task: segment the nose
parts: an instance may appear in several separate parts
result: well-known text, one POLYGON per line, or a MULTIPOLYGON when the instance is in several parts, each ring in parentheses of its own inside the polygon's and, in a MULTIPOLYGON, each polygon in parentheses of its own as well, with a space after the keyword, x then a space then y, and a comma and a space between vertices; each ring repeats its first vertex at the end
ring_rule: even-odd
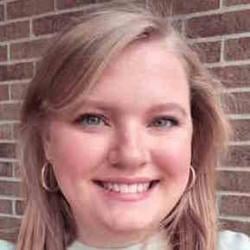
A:
POLYGON ((125 131, 121 131, 115 135, 114 144, 109 153, 108 158, 110 163, 114 166, 121 168, 132 169, 144 166, 149 160, 149 152, 147 146, 146 140, 146 136, 143 132, 138 130, 139 129, 128 129, 125 131))

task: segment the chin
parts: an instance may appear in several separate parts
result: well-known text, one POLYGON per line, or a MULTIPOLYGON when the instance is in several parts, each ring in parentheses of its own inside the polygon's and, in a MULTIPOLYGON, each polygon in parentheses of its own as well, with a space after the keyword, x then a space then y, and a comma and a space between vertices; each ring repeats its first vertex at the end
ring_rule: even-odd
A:
POLYGON ((124 216, 126 215, 122 216, 118 219, 117 220, 113 220, 112 223, 109 223, 109 228, 114 231, 117 232, 124 232, 122 233, 130 232, 128 233, 135 232, 149 231, 153 228, 159 227, 161 219, 156 220, 152 220, 152 216, 146 216, 146 215, 140 218, 141 217, 135 216, 124 216), (150 219, 151 220, 146 220, 146 218, 150 219))
POLYGON ((137 231, 148 231, 153 229, 159 228, 162 220, 165 218, 169 211, 169 207, 162 205, 158 207, 154 206, 150 206, 150 204, 143 204, 143 206, 140 205, 136 206, 127 206, 126 209, 122 206, 113 207, 109 207, 109 213, 107 209, 101 209, 99 216, 99 221, 102 221, 102 224, 109 230, 120 232, 137 231))

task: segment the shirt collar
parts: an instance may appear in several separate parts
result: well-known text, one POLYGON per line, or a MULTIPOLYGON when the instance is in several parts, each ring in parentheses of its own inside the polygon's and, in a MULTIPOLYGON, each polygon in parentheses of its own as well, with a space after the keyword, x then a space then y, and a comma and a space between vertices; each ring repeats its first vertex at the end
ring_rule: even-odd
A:
POLYGON ((109 248, 111 247, 105 248, 98 248, 90 246, 87 245, 79 241, 75 241, 71 246, 69 246, 67 250, 159 250, 164 249, 164 250, 168 249, 171 250, 167 247, 168 245, 168 243, 166 237, 165 237, 161 234, 157 234, 144 242, 132 245, 125 247, 117 247, 109 248))

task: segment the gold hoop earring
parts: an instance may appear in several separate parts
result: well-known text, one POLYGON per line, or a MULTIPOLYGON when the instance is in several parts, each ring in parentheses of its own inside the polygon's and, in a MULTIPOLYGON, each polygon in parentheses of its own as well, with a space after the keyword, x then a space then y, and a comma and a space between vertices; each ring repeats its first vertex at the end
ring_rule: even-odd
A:
POLYGON ((186 191, 190 191, 192 188, 196 180, 196 174, 194 169, 191 165, 190 168, 191 178, 191 182, 190 180, 189 183, 186 189, 186 191))
POLYGON ((51 192, 55 192, 59 190, 59 188, 56 182, 55 177, 53 177, 54 181, 54 186, 50 186, 50 183, 49 186, 46 182, 47 177, 50 181, 51 184, 52 180, 51 182, 52 177, 50 176, 49 175, 49 168, 50 168, 52 167, 48 165, 51 163, 47 162, 42 166, 41 173, 41 182, 42 186, 46 191, 51 192))

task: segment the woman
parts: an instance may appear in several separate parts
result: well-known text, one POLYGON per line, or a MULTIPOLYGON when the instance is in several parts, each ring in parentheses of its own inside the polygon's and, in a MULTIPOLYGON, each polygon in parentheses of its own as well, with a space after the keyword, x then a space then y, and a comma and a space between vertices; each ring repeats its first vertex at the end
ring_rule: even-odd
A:
MULTIPOLYGON (((86 7, 83 18, 68 28, 57 38, 45 57, 28 89, 22 110, 21 128, 22 164, 27 197, 27 203, 17 245, 17 250, 29 250, 124 249, 142 249, 215 250, 217 245, 214 179, 214 173, 221 153, 226 143, 229 128, 219 102, 216 90, 218 83, 213 80, 201 64, 196 55, 183 41, 172 27, 167 19, 137 5, 119 2, 120 3, 100 4, 86 7)), ((247 249, 249 237, 227 232, 227 238, 236 239, 237 249, 247 249)), ((220 250, 228 246, 220 239, 220 250)))

